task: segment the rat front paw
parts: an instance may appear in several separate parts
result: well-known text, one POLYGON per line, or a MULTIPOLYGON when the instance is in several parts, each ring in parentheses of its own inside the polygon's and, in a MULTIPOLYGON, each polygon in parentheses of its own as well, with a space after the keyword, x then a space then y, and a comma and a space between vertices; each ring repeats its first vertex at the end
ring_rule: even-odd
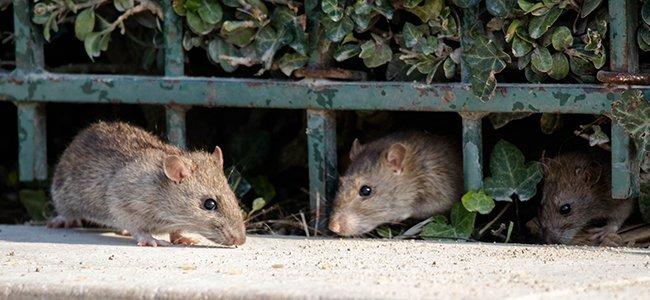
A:
POLYGON ((145 234, 139 233, 137 234, 133 234, 134 238, 136 239, 138 247, 139 246, 150 246, 154 247, 161 246, 169 246, 173 245, 169 242, 162 240, 160 240, 156 239, 149 234, 145 234))
POLYGON ((195 245, 199 242, 191 238, 185 236, 180 232, 173 232, 171 233, 170 234, 170 240, 172 244, 179 245, 183 245, 188 246, 195 245))
POLYGON ((69 218, 62 216, 58 216, 53 219, 47 222, 46 227, 49 228, 71 228, 82 227, 82 220, 77 218, 69 218))
POLYGON ((587 233, 591 234, 590 238, 589 236, 589 240, 596 241, 604 241, 606 237, 610 236, 611 235, 615 235, 618 230, 617 226, 608 225, 603 227, 594 228, 587 230, 587 233))

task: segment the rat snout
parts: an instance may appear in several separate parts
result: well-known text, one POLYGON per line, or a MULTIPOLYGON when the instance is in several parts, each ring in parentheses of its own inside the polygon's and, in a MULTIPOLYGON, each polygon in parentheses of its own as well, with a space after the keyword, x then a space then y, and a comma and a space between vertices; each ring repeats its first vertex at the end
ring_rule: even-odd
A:
POLYGON ((350 216, 338 214, 333 216, 330 220, 328 228, 333 232, 340 235, 345 236, 354 234, 354 232, 356 225, 356 219, 350 216))
POLYGON ((223 232, 225 242, 224 243, 228 245, 242 245, 245 243, 246 239, 246 231, 244 225, 240 228, 224 231, 224 234, 223 232))

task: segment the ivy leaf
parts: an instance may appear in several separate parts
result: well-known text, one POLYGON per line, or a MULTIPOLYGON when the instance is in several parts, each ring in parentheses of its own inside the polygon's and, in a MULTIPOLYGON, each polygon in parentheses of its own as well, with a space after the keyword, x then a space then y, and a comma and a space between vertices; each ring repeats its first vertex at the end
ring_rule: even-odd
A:
POLYGON ((342 19, 344 11, 343 7, 340 4, 338 0, 322 0, 321 4, 322 10, 328 16, 331 21, 336 22, 340 21, 342 19))
POLYGON ((238 170, 233 167, 231 167, 227 170, 226 174, 228 174, 228 182, 230 187, 235 194, 235 195, 239 200, 248 193, 252 188, 250 184, 241 174, 238 170))
POLYGON ((228 43, 223 40, 219 38, 213 38, 208 45, 208 51, 209 57, 212 62, 219 64, 224 71, 229 73, 234 71, 237 69, 237 65, 231 65, 227 59, 222 58, 222 56, 227 56, 232 57, 237 56, 237 49, 232 44, 228 43))
POLYGON ((594 11, 602 2, 602 0, 585 0, 582 5, 582 6, 580 14, 581 18, 585 18, 586 17, 594 11))
MULTIPOLYGON (((114 7, 118 10, 118 11, 123 12, 133 7, 134 5, 134 0, 113 0, 114 7)), ((88 9, 93 9, 91 8, 90 8, 88 9)))
POLYGON ((645 23, 645 24, 650 25, 650 1, 644 1, 643 4, 641 11, 641 15, 643 20, 645 23))
POLYGON ((474 225, 476 216, 476 212, 471 212, 464 208, 461 202, 457 202, 452 205, 449 224, 446 217, 439 215, 433 217, 431 222, 424 226, 420 235, 423 239, 469 239, 474 229, 474 225))
POLYGON ((359 57, 363 59, 365 65, 369 68, 374 68, 380 66, 389 62, 392 58, 392 51, 389 45, 385 42, 380 42, 369 40, 361 45, 361 51, 359 57))
POLYGON ((494 16, 502 18, 506 18, 512 15, 514 11, 516 0, 486 0, 485 3, 487 11, 494 16))
POLYGON ((463 195, 461 201, 463 205, 468 211, 473 212, 477 212, 484 215, 489 213, 495 208, 495 203, 493 199, 482 190, 477 191, 470 191, 463 195))
POLYGON ((543 113, 540 119, 540 128, 543 133, 549 135, 553 133, 562 126, 562 118, 561 114, 557 113, 543 113))
POLYGON ((571 33, 570 29, 565 26, 561 26, 556 28, 552 36, 551 41, 552 39, 552 44, 555 50, 561 51, 573 45, 573 37, 571 33))
POLYGON ((540 46, 534 50, 531 57, 531 61, 534 67, 541 72, 547 73, 552 69, 553 65, 553 59, 548 49, 544 47, 540 46))
POLYGON ((179 15, 180 16, 184 16, 186 15, 185 0, 173 0, 172 3, 172 7, 175 13, 179 15))
POLYGON ((518 37, 519 36, 515 36, 512 41, 512 45, 511 46, 513 55, 516 57, 522 57, 529 53, 529 52, 533 50, 533 45, 527 41, 518 37))
POLYGON ((603 132, 599 125, 593 125, 592 128, 594 132, 590 135, 589 136, 589 145, 593 147, 593 146, 600 145, 607 143, 610 141, 608 136, 603 132))
POLYGON ((219 4, 218 0, 203 0, 201 8, 198 10, 198 14, 204 22, 209 24, 214 25, 221 21, 223 14, 223 10, 219 4))
POLYGON ((340 41, 349 33, 354 29, 354 23, 349 16, 345 16, 337 22, 332 21, 327 18, 323 19, 323 25, 325 29, 325 37, 331 41, 336 42, 340 41))
POLYGON ((543 35, 555 22, 561 14, 563 10, 554 5, 547 13, 540 16, 535 16, 530 20, 528 30, 531 38, 537 39, 543 35))
POLYGON ((446 78, 449 79, 453 78, 456 72, 456 64, 451 57, 447 57, 447 59, 445 59, 443 66, 444 73, 446 78))
POLYGON ((635 141, 638 146, 637 148, 647 152, 650 151, 650 103, 644 97, 643 93, 639 90, 626 90, 622 95, 620 100, 614 102, 612 106, 612 116, 630 135, 635 141))
POLYGON ((333 55, 334 59, 339 62, 343 61, 356 56, 360 54, 361 52, 361 48, 358 44, 354 43, 346 43, 348 44, 343 44, 338 46, 333 55))
POLYGON ((425 0, 424 5, 420 6, 416 6, 412 8, 407 8, 407 10, 417 16, 421 21, 425 23, 438 17, 441 13, 444 6, 444 0, 425 0))
POLYGON ((211 32, 215 27, 206 22, 196 13, 191 11, 186 11, 186 19, 188 27, 195 33, 199 35, 205 35, 211 32))
POLYGON ((280 35, 284 32, 277 32, 270 27, 271 26, 266 26, 259 31, 256 36, 254 44, 257 53, 261 60, 265 65, 265 69, 270 69, 272 62, 274 56, 277 51, 283 44, 287 42, 286 36, 280 35))
POLYGON ((253 22, 247 21, 224 21, 221 27, 220 36, 224 38, 227 42, 235 45, 239 47, 245 47, 253 41, 256 31, 253 22))
POLYGON ((547 73, 550 77, 556 80, 560 80, 564 78, 568 75, 569 71, 569 63, 568 59, 564 53, 560 52, 557 52, 552 55, 552 66, 551 70, 547 73))
POLYGON ((34 190, 28 189, 21 189, 18 194, 19 200, 25 209, 26 209, 27 213, 31 219, 36 221, 45 220, 47 216, 51 213, 48 208, 48 199, 43 189, 34 190))
POLYGON ((84 46, 87 54, 94 62, 94 57, 99 57, 103 47, 103 41, 105 36, 110 36, 110 33, 106 34, 103 32, 91 32, 86 35, 84 41, 84 46))
POLYGON ((263 198, 260 197, 253 200, 252 207, 248 214, 249 217, 254 213, 260 210, 266 205, 267 201, 263 198))
POLYGON ((484 182, 484 191, 498 201, 512 201, 511 196, 516 194, 521 201, 526 201, 533 197, 536 193, 536 187, 542 178, 542 172, 539 162, 530 162, 524 165, 524 156, 518 148, 508 142, 501 140, 495 146, 492 152, 490 160, 490 167, 491 177, 486 178, 484 182))
POLYGON ((496 88, 496 79, 495 74, 501 72, 511 60, 509 55, 498 48, 495 44, 485 37, 477 35, 474 38, 472 47, 463 56, 470 69, 471 78, 470 76, 471 89, 481 100, 486 101, 492 96, 496 88))
POLYGON ((525 118, 531 115, 533 113, 525 112, 514 112, 512 113, 491 113, 488 117, 494 129, 498 129, 508 124, 509 122, 525 118))
POLYGON ((286 76, 290 76, 296 70, 301 68, 306 65, 309 60, 309 57, 300 54, 294 53, 285 53, 277 62, 280 69, 286 76))
POLYGON ((414 47, 423 36, 425 34, 419 28, 412 24, 408 22, 407 21, 404 25, 402 33, 404 40, 406 46, 410 48, 414 47))
POLYGON ((87 8, 77 15, 75 22, 75 35, 80 41, 84 41, 87 35, 92 32, 95 26, 95 14, 93 8, 87 8))

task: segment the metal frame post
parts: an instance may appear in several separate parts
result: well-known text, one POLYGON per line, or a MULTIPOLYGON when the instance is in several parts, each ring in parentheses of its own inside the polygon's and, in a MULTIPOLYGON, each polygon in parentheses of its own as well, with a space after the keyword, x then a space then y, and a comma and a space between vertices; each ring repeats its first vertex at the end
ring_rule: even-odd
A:
MULTIPOLYGON (((477 190, 482 187, 483 173, 483 161, 482 122, 482 118, 487 114, 480 112, 460 112, 462 119, 462 143, 463 163, 464 185, 465 191, 473 190, 477 190)), ((472 7, 464 10, 461 18, 461 29, 463 34, 469 31, 472 26, 476 26, 477 14, 478 7, 472 7)), ((468 84, 470 77, 469 70, 464 61, 465 60, 461 60, 461 81, 468 84)), ((462 39, 461 43, 461 47, 467 47, 466 39, 462 39)))
MULTIPOLYGON (((638 73, 638 58, 636 38, 637 12, 637 0, 610 0, 608 4, 610 32, 610 67, 612 71, 617 71, 633 73, 638 73)), ((637 196, 639 192, 638 171, 633 170, 633 162, 634 152, 630 142, 630 137, 621 126, 613 122, 611 130, 612 160, 612 197, 618 199, 624 199, 637 196)))
POLYGON ((307 110, 308 161, 310 185, 310 207, 314 214, 314 225, 317 230, 325 229, 327 222, 327 215, 329 212, 329 203, 335 196, 338 181, 337 166, 336 139, 336 123, 334 111, 318 110, 307 110))
MULTIPOLYGON (((164 71, 166 76, 184 76, 184 57, 182 45, 182 20, 173 10, 171 1, 166 1, 162 3, 164 13, 164 34, 165 54, 164 71)), ((169 142, 181 148, 186 149, 186 113, 189 107, 180 105, 168 105, 165 107, 166 123, 166 135, 169 142)))
MULTIPOLYGON (((17 107, 17 112, 19 144, 19 181, 47 180, 47 149, 46 126, 46 116, 44 104, 35 102, 18 102, 17 107)), ((31 21, 31 0, 14 0, 14 27, 15 49, 16 69, 13 74, 21 75, 41 72, 44 66, 43 45, 43 39, 38 29, 31 21)))

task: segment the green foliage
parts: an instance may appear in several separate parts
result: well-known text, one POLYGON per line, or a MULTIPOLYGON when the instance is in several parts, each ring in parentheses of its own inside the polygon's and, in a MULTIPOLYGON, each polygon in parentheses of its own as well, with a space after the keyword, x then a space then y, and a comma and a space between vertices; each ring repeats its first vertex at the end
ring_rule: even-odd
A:
POLYGON ((564 80, 569 76, 583 82, 595 82, 595 71, 605 66, 606 54, 604 43, 606 39, 607 21, 606 9, 601 0, 585 1, 581 4, 568 0, 546 1, 520 0, 485 0, 487 11, 493 18, 486 25, 487 32, 473 32, 469 36, 472 47, 466 50, 465 56, 484 58, 485 59, 466 59, 471 73, 472 91, 484 101, 490 98, 496 86, 496 74, 504 70, 511 61, 511 57, 505 53, 509 52, 516 61, 516 67, 523 72, 529 82, 543 82, 549 79, 564 80), (575 18, 575 25, 571 23, 575 18), (481 72, 486 69, 490 72, 481 72))
POLYGON ((58 33, 60 24, 73 21, 75 36, 84 43, 84 47, 88 56, 92 60, 108 49, 113 33, 119 29, 120 34, 125 35, 133 44, 143 48, 142 52, 149 55, 142 55, 143 66, 146 70, 153 61, 150 57, 155 57, 155 53, 160 46, 157 41, 161 39, 157 36, 160 32, 160 21, 163 17, 161 8, 157 3, 147 0, 42 0, 34 5, 32 21, 43 26, 43 33, 45 40, 49 42, 52 38, 52 33, 58 33))
POLYGON ((214 0, 173 0, 174 11, 184 19, 187 29, 184 35, 183 45, 186 51, 196 47, 200 47, 205 49, 211 62, 220 66, 224 72, 233 72, 240 66, 259 66, 258 76, 269 70, 278 69, 287 76, 306 65, 309 59, 306 28, 306 17, 292 1, 270 3, 259 0, 224 1, 214 0))
POLYGON ((536 193, 536 187, 543 177, 539 162, 531 162, 524 164, 524 157, 522 152, 515 146, 503 140, 497 143, 492 152, 490 160, 490 169, 491 177, 484 179, 484 191, 498 201, 513 201, 511 196, 516 194, 521 201, 526 201, 533 197, 536 193))
POLYGON ((29 216, 32 220, 39 221, 46 220, 51 214, 51 209, 49 205, 48 199, 43 189, 31 190, 33 189, 23 189, 19 191, 19 199, 21 203, 25 208, 29 216))
POLYGON ((431 222, 424 226, 420 235, 423 239, 438 239, 442 238, 449 239, 469 239, 474 229, 476 212, 471 212, 465 208, 461 202, 456 202, 452 207, 449 222, 445 216, 439 215, 433 217, 431 222))
POLYGON ((484 215, 490 213, 494 209, 495 205, 494 200, 482 190, 477 191, 470 191, 465 194, 461 199, 462 204, 468 211, 473 212, 477 212, 484 215))
MULTIPOLYGON (((641 91, 632 89, 626 91, 622 94, 621 99, 614 102, 612 106, 612 116, 616 122, 624 127, 625 129, 635 141, 638 149, 646 152, 650 152, 650 104, 641 91)), ((642 157, 643 153, 640 154, 642 157)))
POLYGON ((415 71, 425 76, 428 83, 432 82, 437 74, 449 79, 456 76, 460 59, 460 50, 459 46, 460 34, 458 17, 454 7, 447 5, 444 0, 394 1, 379 0, 375 1, 343 0, 323 0, 322 5, 322 25, 325 38, 333 43, 332 57, 339 63, 356 57, 361 58, 366 68, 376 68, 388 65, 386 78, 409 76, 415 71), (396 70, 389 65, 400 63, 408 67, 398 70, 401 74, 391 74, 396 70), (404 19, 409 20, 404 22, 396 21, 404 19))
POLYGON ((650 51, 650 1, 642 1, 641 7, 640 20, 640 25, 637 32, 637 41, 639 48, 643 51, 650 51))

